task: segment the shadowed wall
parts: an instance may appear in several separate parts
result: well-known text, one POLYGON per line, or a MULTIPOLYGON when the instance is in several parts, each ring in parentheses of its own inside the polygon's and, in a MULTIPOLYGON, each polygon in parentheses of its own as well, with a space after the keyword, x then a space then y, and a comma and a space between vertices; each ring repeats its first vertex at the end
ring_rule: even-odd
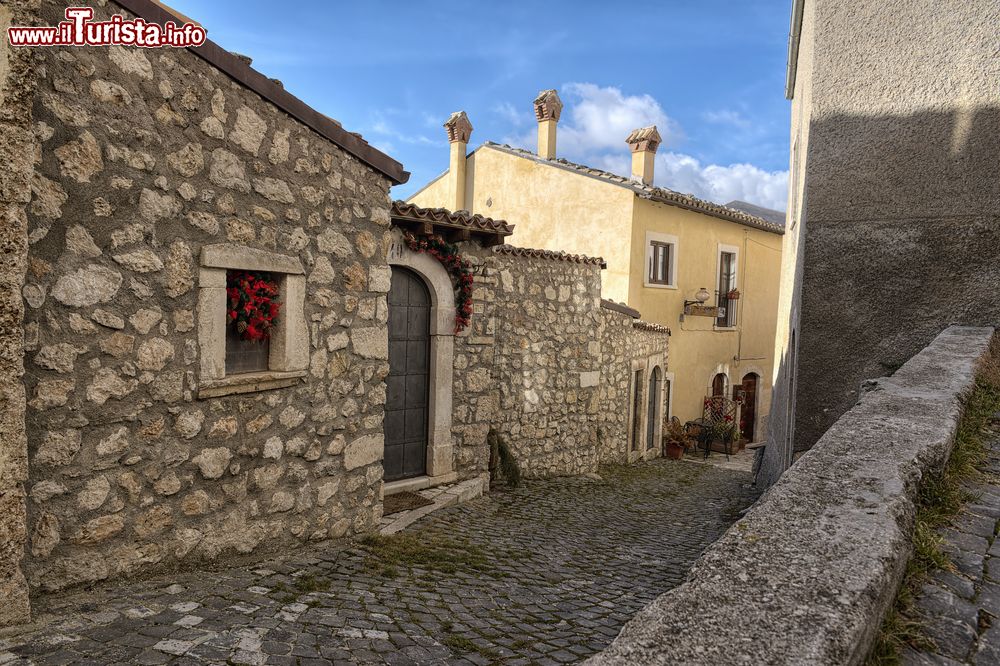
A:
POLYGON ((861 382, 890 373, 951 324, 996 325, 1000 320, 1000 177, 997 128, 1000 117, 1000 56, 1000 5, 990 0, 946 4, 929 1, 803 0, 801 32, 793 85, 791 181, 776 356, 782 362, 776 372, 769 445, 763 456, 760 480, 771 484, 791 461, 793 451, 807 450, 831 424, 857 401, 861 382))

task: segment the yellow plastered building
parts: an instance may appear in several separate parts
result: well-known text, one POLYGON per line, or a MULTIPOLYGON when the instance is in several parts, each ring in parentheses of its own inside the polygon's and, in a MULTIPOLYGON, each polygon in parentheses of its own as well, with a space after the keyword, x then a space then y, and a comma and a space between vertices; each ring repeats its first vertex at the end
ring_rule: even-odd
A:
POLYGON ((632 176, 624 177, 557 158, 557 125, 563 105, 554 90, 540 92, 534 104, 538 127, 538 151, 533 152, 488 142, 468 152, 473 126, 464 112, 453 113, 445 124, 450 144, 450 168, 408 199, 421 207, 469 211, 508 221, 516 226, 510 242, 517 246, 603 257, 606 261, 602 297, 638 309, 644 320, 671 328, 669 371, 665 377, 669 414, 685 421, 701 417, 707 395, 741 396, 744 437, 755 442, 764 438, 770 402, 784 214, 744 204, 739 208, 719 205, 652 185, 655 155, 661 139, 655 127, 639 128, 624 139, 632 152, 632 176))

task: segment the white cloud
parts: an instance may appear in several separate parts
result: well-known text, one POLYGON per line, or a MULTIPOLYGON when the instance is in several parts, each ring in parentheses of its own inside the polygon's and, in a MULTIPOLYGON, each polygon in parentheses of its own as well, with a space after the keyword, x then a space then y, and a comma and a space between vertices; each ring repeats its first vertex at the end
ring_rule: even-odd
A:
POLYGON ((680 131, 676 123, 667 116, 658 102, 650 95, 626 95, 617 87, 602 87, 589 83, 569 83, 562 87, 569 118, 564 113, 559 132, 560 151, 570 155, 584 155, 600 150, 625 150, 625 137, 634 129, 655 124, 666 143, 680 139, 680 131))
POLYGON ((669 152, 656 156, 655 179, 657 185, 723 204, 736 199, 778 210, 785 210, 787 203, 788 171, 767 171, 750 164, 740 163, 725 166, 712 164, 703 166, 695 157, 678 153, 669 152))
MULTIPOLYGON (((667 115, 657 100, 649 95, 626 95, 617 87, 601 87, 591 83, 568 83, 562 87, 565 109, 559 126, 558 149, 559 156, 621 175, 628 175, 631 167, 625 137, 636 128, 655 124, 664 140, 656 160, 655 177, 656 185, 719 203, 740 199, 759 205, 780 210, 786 209, 788 171, 767 171, 750 164, 740 163, 728 165, 704 164, 691 155, 664 149, 683 138, 680 126, 667 115)), ((734 110, 707 111, 703 116, 708 122, 730 125, 744 131, 750 129, 751 122, 734 110)), ((536 149, 534 129, 505 138, 504 142, 531 150, 536 149)))

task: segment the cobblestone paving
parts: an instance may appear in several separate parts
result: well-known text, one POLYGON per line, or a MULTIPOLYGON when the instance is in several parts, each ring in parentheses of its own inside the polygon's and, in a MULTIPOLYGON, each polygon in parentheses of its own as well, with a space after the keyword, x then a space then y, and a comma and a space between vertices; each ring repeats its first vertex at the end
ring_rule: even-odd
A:
POLYGON ((1000 664, 1000 541, 996 537, 1000 523, 1000 433, 996 433, 990 445, 991 452, 983 469, 989 482, 970 484, 970 490, 978 497, 964 508, 948 528, 940 530, 955 571, 937 571, 923 587, 916 600, 926 634, 937 644, 935 652, 927 653, 908 650, 903 654, 902 664, 913 666, 946 666, 963 664, 990 665, 1000 664))
POLYGON ((254 566, 125 584, 42 601, 51 618, 42 626, 0 640, 0 664, 130 663, 364 664, 555 664, 576 662, 608 645, 627 619, 656 596, 681 582, 692 562, 756 497, 746 473, 683 462, 658 461, 634 467, 602 470, 602 477, 531 482, 514 492, 500 492, 436 513, 397 536, 374 538, 344 547, 329 546, 254 566))

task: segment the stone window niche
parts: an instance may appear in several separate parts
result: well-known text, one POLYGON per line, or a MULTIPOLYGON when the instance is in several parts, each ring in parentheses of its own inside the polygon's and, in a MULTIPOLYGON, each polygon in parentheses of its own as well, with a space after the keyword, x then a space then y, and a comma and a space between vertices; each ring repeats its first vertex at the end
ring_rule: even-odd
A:
POLYGON ((203 247, 200 260, 198 310, 198 338, 200 353, 200 379, 198 397, 203 398, 287 387, 298 383, 306 374, 308 366, 308 336, 304 313, 305 297, 305 276, 303 266, 298 258, 231 244, 216 244, 203 247), (282 311, 266 347, 266 362, 259 344, 256 350, 229 333, 226 317, 227 306, 226 283, 227 273, 233 270, 246 270, 268 273, 279 285, 282 311))

